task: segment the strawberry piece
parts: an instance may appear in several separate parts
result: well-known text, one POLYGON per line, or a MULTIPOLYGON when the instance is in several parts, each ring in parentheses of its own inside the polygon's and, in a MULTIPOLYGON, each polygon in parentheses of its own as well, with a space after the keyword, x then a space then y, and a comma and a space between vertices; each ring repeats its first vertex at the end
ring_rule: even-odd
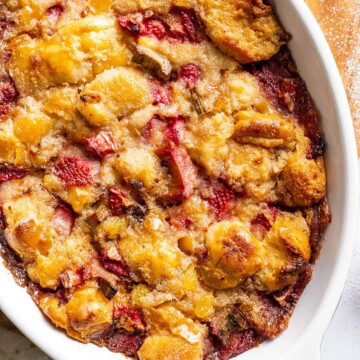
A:
POLYGON ((172 102, 172 90, 170 86, 164 85, 162 84, 158 81, 153 81, 151 84, 151 90, 153 101, 153 105, 163 105, 167 106, 171 104, 172 102))
POLYGON ((115 153, 117 148, 113 137, 111 132, 100 131, 96 136, 95 136, 91 138, 87 138, 85 141, 87 150, 94 155, 102 159, 107 155, 113 153, 115 153))
POLYGON ((60 19, 60 18, 64 12, 64 8, 62 4, 57 4, 53 6, 48 8, 46 12, 46 14, 51 24, 54 26, 57 24, 60 19))
POLYGON ((59 177, 64 181, 66 185, 71 186, 84 186, 93 184, 95 174, 98 170, 95 163, 85 158, 75 157, 71 156, 68 156, 57 159, 54 165, 54 174, 59 177))
POLYGON ((143 313, 140 308, 133 308, 115 303, 113 310, 113 318, 114 322, 118 323, 118 325, 128 325, 126 326, 137 330, 144 331, 145 329, 145 322, 143 313))
POLYGON ((129 271, 127 266, 123 261, 119 260, 114 260, 109 258, 104 250, 102 250, 100 254, 100 260, 102 265, 105 269, 106 270, 115 274, 120 277, 129 279, 129 271))
POLYGON ((128 196, 120 187, 116 186, 113 186, 109 191, 109 205, 113 216, 121 216, 125 214, 128 208, 129 208, 135 205, 135 202, 131 199, 128 196))
POLYGON ((11 104, 15 102, 18 99, 19 95, 14 82, 10 76, 7 79, 0 82, 0 116, 1 116, 7 113, 10 109, 11 104))
POLYGON ((229 187, 222 183, 216 180, 207 180, 204 187, 201 192, 201 196, 207 201, 210 207, 214 213, 217 221, 222 220, 230 210, 234 207, 235 203, 235 194, 229 187))
POLYGON ((64 205, 59 205, 56 209, 53 217, 51 222, 54 228, 61 234, 65 236, 67 236, 71 234, 73 226, 74 226, 75 219, 75 215, 73 211, 66 206, 64 205))
POLYGON ((166 196, 171 200, 177 201, 178 200, 183 200, 187 199, 191 196, 196 185, 196 169, 192 161, 185 148, 181 147, 176 147, 173 145, 163 147, 157 150, 157 154, 166 162, 174 179, 174 189, 166 196))
POLYGON ((168 122, 167 130, 166 130, 164 134, 167 140, 168 140, 176 145, 180 145, 180 142, 181 144, 183 138, 183 134, 185 127, 184 121, 182 120, 182 116, 175 116, 177 117, 167 118, 168 122))
POLYGON ((192 64, 186 64, 181 67, 179 73, 179 78, 185 82, 187 88, 193 87, 196 83, 196 82, 200 80, 202 76, 200 69, 196 65, 192 64))
POLYGON ((11 164, 4 163, 0 164, 0 183, 15 179, 19 179, 23 178, 28 174, 27 170, 18 167, 12 164, 11 164))
POLYGON ((151 19, 145 22, 145 31, 143 32, 143 36, 151 36, 160 39, 165 36, 167 30, 166 29, 165 24, 161 21, 157 19, 151 19))

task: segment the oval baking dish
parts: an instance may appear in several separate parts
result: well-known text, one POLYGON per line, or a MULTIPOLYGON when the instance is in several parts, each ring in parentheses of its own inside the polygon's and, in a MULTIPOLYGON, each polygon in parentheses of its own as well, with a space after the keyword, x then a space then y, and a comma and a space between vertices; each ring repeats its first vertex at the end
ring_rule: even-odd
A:
MULTIPOLYGON (((301 0, 274 0, 272 3, 284 27, 293 37, 290 48, 301 75, 305 81, 320 115, 324 137, 327 141, 326 162, 328 185, 328 197, 333 220, 326 230, 323 250, 315 268, 313 278, 301 298, 287 330, 275 340, 266 342, 259 347, 245 353, 237 358, 245 360, 266 359, 299 360, 304 358, 319 359, 321 339, 334 312, 344 285, 352 253, 357 216, 359 182, 358 178, 356 149, 350 113, 346 97, 335 62, 320 30, 305 3, 301 0)), ((82 344, 71 339, 48 322, 23 288, 18 287, 5 267, 0 265, 1 290, 0 295, 0 307, 22 332, 55 360, 86 359, 96 359, 101 358, 107 360, 125 358, 119 354, 115 354, 91 344, 82 344)))

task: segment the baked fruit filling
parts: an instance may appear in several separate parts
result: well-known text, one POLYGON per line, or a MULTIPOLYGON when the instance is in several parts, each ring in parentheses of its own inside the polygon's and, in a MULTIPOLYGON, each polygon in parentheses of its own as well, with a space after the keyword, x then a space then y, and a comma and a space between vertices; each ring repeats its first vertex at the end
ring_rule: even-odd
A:
POLYGON ((323 231, 331 219, 326 200, 326 179, 322 154, 324 145, 311 99, 286 46, 290 37, 278 23, 270 6, 259 0, 102 0, 66 1, 4 0, 0 6, 0 202, 1 254, 20 285, 26 286, 34 301, 52 322, 77 340, 93 343, 141 360, 171 360, 175 352, 178 360, 226 360, 276 336, 286 328, 300 295, 311 278, 311 264, 318 255, 323 231))

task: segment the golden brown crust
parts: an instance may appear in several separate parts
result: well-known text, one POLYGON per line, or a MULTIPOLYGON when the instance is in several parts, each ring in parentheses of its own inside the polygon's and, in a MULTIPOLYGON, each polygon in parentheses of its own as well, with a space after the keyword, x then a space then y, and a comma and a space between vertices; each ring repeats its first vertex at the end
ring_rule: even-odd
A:
POLYGON ((241 63, 245 64, 256 61, 266 60, 270 58, 279 51, 281 45, 285 44, 289 41, 289 37, 284 31, 278 23, 270 6, 264 4, 262 0, 233 0, 229 1, 215 0, 199 0, 201 13, 205 22, 208 34, 214 43, 224 51, 233 56, 241 63))

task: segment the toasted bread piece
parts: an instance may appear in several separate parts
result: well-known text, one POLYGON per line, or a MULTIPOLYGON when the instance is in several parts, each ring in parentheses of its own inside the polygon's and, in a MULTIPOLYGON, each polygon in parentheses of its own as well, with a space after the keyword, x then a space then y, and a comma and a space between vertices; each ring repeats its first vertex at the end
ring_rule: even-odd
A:
POLYGON ((290 37, 282 28, 279 24, 270 6, 264 4, 262 0, 199 0, 200 10, 201 16, 205 23, 207 33, 215 44, 224 51, 233 56, 241 63, 247 63, 269 59, 278 52, 281 46, 289 41, 290 37))

